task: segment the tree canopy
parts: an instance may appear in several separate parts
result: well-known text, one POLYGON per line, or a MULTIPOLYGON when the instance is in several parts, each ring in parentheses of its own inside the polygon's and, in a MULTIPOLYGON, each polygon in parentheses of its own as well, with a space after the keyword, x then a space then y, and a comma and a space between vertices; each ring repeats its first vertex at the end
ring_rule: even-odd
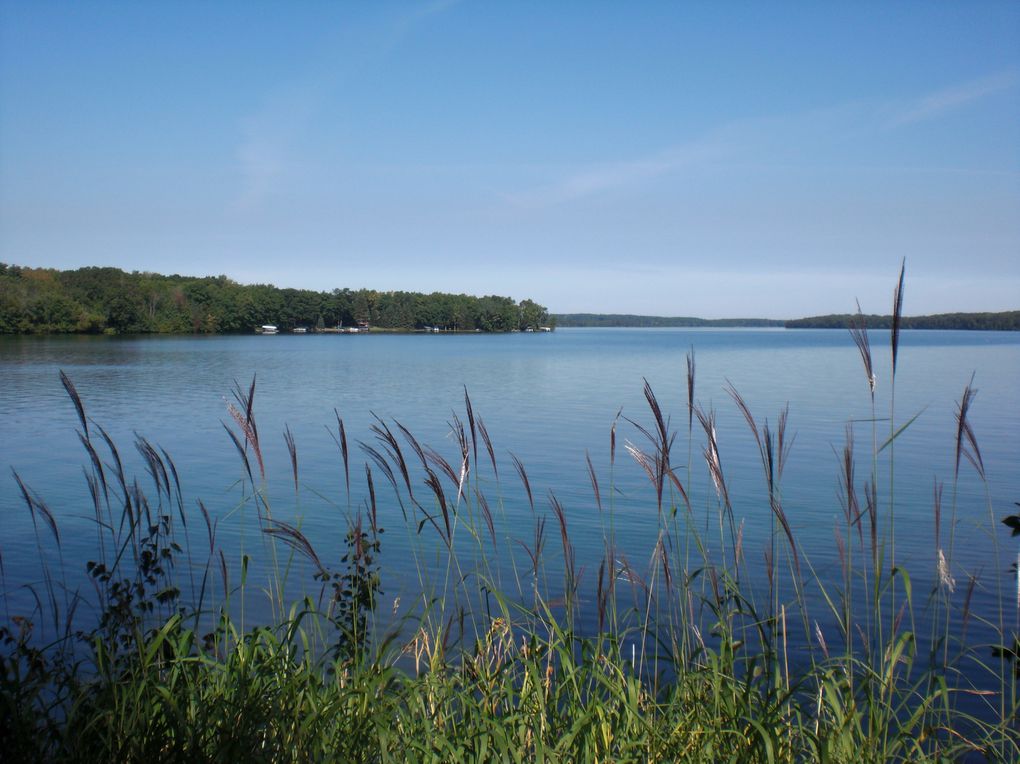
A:
POLYGON ((784 325, 784 321, 758 318, 708 319, 692 317, 672 317, 626 314, 607 314, 576 313, 572 314, 558 314, 554 316, 559 327, 675 327, 780 327, 784 325))
MULTIPOLYGON (((901 320, 901 328, 906 329, 942 329, 1020 331, 1020 311, 1005 311, 1007 312, 952 313, 918 316, 904 316, 901 320)), ((863 320, 865 326, 870 329, 890 329, 892 325, 892 315, 864 315, 859 317, 853 314, 832 314, 786 321, 786 328, 848 328, 856 321, 863 320)))
POLYGON ((43 268, 31 268, 0 263, 0 333, 192 333, 247 332, 267 323, 281 328, 350 326, 362 320, 378 328, 411 330, 432 327, 451 330, 501 332, 549 325, 548 309, 527 298, 519 303, 508 297, 393 291, 339 288, 324 292, 277 287, 265 284, 242 285, 225 276, 197 277, 125 271, 107 267, 88 267, 65 271, 43 268))

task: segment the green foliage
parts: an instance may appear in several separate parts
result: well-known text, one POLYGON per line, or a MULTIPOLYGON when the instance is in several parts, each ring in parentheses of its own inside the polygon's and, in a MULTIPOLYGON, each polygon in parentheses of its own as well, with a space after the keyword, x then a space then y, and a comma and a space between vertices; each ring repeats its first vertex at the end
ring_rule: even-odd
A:
MULTIPOLYGON (((944 329, 965 330, 1020 331, 1020 310, 994 313, 952 313, 922 316, 902 317, 900 326, 904 329, 944 329)), ((832 314, 828 315, 785 321, 786 328, 817 328, 848 329, 858 317, 852 314, 832 314)), ((867 329, 891 329, 893 324, 893 315, 866 315, 860 317, 867 329)))
POLYGON ((106 648, 113 656, 120 650, 128 648, 137 632, 143 631, 148 623, 172 613, 181 593, 173 574, 175 557, 183 550, 172 538, 171 516, 163 513, 143 527, 135 528, 131 534, 137 539, 132 545, 135 563, 130 566, 117 563, 111 565, 102 561, 88 561, 86 571, 100 593, 102 610, 97 626, 88 633, 78 636, 90 641, 101 638, 106 644, 106 648))
POLYGON ((88 267, 70 271, 26 268, 0 263, 0 334, 27 333, 191 333, 248 332, 267 323, 287 330, 297 327, 333 328, 367 320, 371 326, 395 330, 414 330, 432 326, 448 330, 500 332, 538 326, 548 322, 547 309, 527 299, 518 304, 506 297, 404 292, 338 289, 328 292, 274 287, 270 285, 241 285, 224 276, 200 278, 124 271, 114 268, 88 267))
MULTIPOLYGON (((575 314, 558 314, 553 317, 557 325, 563 327, 769 327, 849 329, 856 317, 852 314, 835 314, 789 320, 749 319, 705 319, 690 317, 668 317, 622 314, 601 314, 579 313, 575 314)), ((923 316, 902 317, 901 329, 942 329, 1015 331, 1020 330, 1020 310, 994 313, 953 313, 923 316)), ((862 317, 868 329, 891 329, 893 321, 893 316, 868 315, 862 317)))
POLYGON ((668 317, 625 314, 603 314, 578 313, 574 314, 556 314, 554 318, 557 325, 563 327, 779 327, 784 325, 783 321, 767 319, 750 318, 722 319, 704 319, 692 317, 668 317))
POLYGON ((341 559, 342 571, 322 570, 315 575, 319 580, 329 584, 332 594, 328 610, 329 618, 337 631, 336 641, 331 650, 334 659, 344 666, 360 664, 366 657, 370 640, 369 617, 375 610, 381 594, 381 580, 377 557, 381 548, 380 535, 383 529, 372 526, 369 531, 364 530, 359 517, 348 531, 345 538, 347 550, 341 559))
POLYGON ((520 304, 520 308, 519 329, 538 329, 543 326, 550 324, 551 320, 547 310, 542 306, 529 299, 525 299, 520 304))

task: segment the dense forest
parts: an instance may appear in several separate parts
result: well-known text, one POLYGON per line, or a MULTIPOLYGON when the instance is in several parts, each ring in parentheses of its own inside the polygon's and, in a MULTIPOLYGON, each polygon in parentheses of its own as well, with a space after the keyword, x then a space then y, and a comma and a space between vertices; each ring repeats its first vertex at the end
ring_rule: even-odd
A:
MULTIPOLYGON (((1020 310, 994 313, 951 313, 910 317, 904 316, 901 321, 901 327, 905 329, 942 329, 1015 331, 1020 330, 1020 310)), ((858 316, 850 314, 835 314, 786 321, 784 325, 788 328, 849 328, 858 316)), ((892 324, 892 316, 866 315, 863 318, 867 327, 873 329, 889 329, 892 324)))
POLYGON ((372 327, 409 330, 431 327, 464 331, 509 331, 549 325, 550 318, 546 308, 526 298, 519 303, 508 297, 341 289, 324 292, 276 287, 271 285, 241 285, 224 276, 198 277, 122 271, 113 267, 89 267, 65 271, 43 268, 30 268, 0 263, 0 333, 188 333, 249 332, 264 324, 276 324, 282 331, 304 326, 310 329, 351 325, 366 320, 372 327))
MULTIPOLYGON (((789 320, 751 319, 703 319, 691 317, 666 317, 624 314, 601 314, 578 313, 574 314, 555 314, 552 318, 559 327, 766 327, 847 329, 858 317, 852 314, 836 314, 789 320)), ((1020 310, 995 313, 952 313, 902 318, 902 329, 942 329, 1020 331, 1020 310)), ((868 328, 877 329, 891 328, 892 316, 866 315, 864 319, 868 328)))
POLYGON ((554 316, 557 325, 561 327, 766 327, 771 326, 780 327, 784 326, 785 321, 753 318, 745 319, 704 319, 692 317, 667 317, 625 314, 605 314, 575 313, 573 314, 558 314, 554 316))
MULTIPOLYGON (((224 276, 194 277, 125 271, 106 267, 89 267, 66 271, 0 264, 0 333, 186 333, 249 332, 264 324, 275 324, 282 329, 351 326, 362 320, 377 328, 403 330, 437 327, 448 330, 501 332, 555 325, 563 327, 729 327, 848 328, 856 317, 851 314, 837 314, 782 321, 763 319, 710 319, 613 314, 578 313, 550 315, 546 308, 527 298, 518 303, 509 297, 464 295, 339 288, 326 292, 275 287, 271 285, 241 285, 224 276)), ((902 318, 903 329, 1020 330, 1020 311, 992 313, 952 313, 902 318)), ((865 315, 868 328, 890 328, 892 316, 865 315)))

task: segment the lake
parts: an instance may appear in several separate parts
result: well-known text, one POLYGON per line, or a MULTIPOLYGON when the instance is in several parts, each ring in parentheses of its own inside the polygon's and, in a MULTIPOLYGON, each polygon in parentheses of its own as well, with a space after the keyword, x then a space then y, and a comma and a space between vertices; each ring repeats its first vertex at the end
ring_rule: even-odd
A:
MULTIPOLYGON (((41 570, 33 523, 10 469, 48 503, 60 526, 64 564, 71 575, 96 554, 96 531, 83 470, 89 462, 75 432, 79 421, 57 375, 63 369, 75 384, 90 417, 108 431, 142 489, 152 494, 152 483, 133 444, 137 433, 167 451, 179 469, 185 506, 193 511, 199 498, 218 522, 217 540, 232 561, 243 543, 257 557, 258 535, 239 509, 250 492, 239 455, 224 429, 235 380, 246 388, 256 377, 255 413, 267 474, 266 490, 275 518, 299 524, 322 558, 335 562, 344 551, 345 514, 367 506, 363 443, 380 448, 370 429, 377 416, 396 431, 407 454, 413 453, 394 425, 397 421, 459 469, 461 453, 452 434, 457 416, 466 427, 465 388, 491 439, 499 468, 498 480, 481 441, 473 481, 490 496, 499 539, 519 565, 523 548, 532 544, 536 519, 547 517, 546 550, 553 560, 563 556, 550 491, 561 507, 589 598, 603 552, 604 517, 595 500, 585 458, 591 457, 604 505, 613 504, 618 556, 646 569, 656 544, 658 521, 655 490, 624 445, 651 450, 639 427, 655 427, 642 390, 647 379, 676 434, 671 463, 692 501, 692 515, 711 527, 719 502, 703 457, 705 436, 696 419, 688 437, 686 356, 693 351, 696 367, 695 399, 706 412, 715 411, 719 455, 749 566, 759 567, 774 531, 759 452, 727 385, 737 389, 758 421, 775 428, 780 410, 789 403, 788 437, 795 436, 780 488, 786 514, 805 561, 822 577, 838 578, 839 552, 833 536, 841 522, 840 460, 848 422, 855 422, 858 491, 870 474, 872 447, 889 437, 891 364, 887 332, 871 332, 877 382, 874 409, 858 351, 846 331, 762 329, 562 329, 552 333, 489 335, 320 335, 141 337, 0 337, 0 503, 5 594, 9 613, 25 612, 33 602, 24 584, 40 580, 41 570), (350 441, 352 500, 346 499, 334 408, 341 414, 350 441), (288 427, 297 446, 299 490, 296 494, 284 432, 288 427), (514 454, 525 468, 536 507, 531 507, 509 454, 514 454), (610 434, 615 422, 615 466, 610 466, 610 434)), ((895 441, 896 561, 910 571, 916 592, 927 592, 935 583, 937 551, 955 534, 950 571, 958 583, 981 576, 968 607, 988 619, 997 613, 999 590, 1016 591, 1010 566, 1020 546, 1000 522, 1020 499, 1020 334, 910 331, 903 334, 896 379, 894 428, 918 416, 895 441), (955 482, 956 405, 972 376, 978 393, 968 413, 988 482, 964 459, 955 482), (943 481, 942 542, 935 543, 932 496, 937 481, 943 481)), ((430 526, 415 540, 417 516, 407 522, 379 466, 371 462, 383 537, 381 555, 385 600, 414 600, 419 585, 413 555, 438 544, 430 526)), ((888 448, 878 461, 882 502, 889 490, 888 448)), ((432 495, 417 473, 412 488, 424 506, 432 495)), ((457 487, 447 480, 444 489, 452 504, 457 487)), ((822 607, 813 617, 826 623, 822 607)))

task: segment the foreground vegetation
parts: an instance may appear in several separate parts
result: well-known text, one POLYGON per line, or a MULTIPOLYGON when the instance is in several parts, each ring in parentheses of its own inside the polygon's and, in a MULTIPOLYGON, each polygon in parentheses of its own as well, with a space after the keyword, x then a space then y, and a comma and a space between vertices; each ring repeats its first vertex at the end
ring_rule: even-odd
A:
POLYGON ((35 269, 0 263, 0 333, 184 333, 249 332, 264 324, 278 325, 281 329, 350 326, 361 320, 386 329, 419 329, 427 326, 464 331, 511 331, 537 328, 550 322, 547 309, 528 299, 517 303, 508 297, 455 295, 442 293, 382 292, 366 289, 337 289, 327 292, 277 288, 271 285, 241 285, 223 276, 203 278, 122 271, 115 268, 89 267, 66 271, 42 268, 35 269))
MULTIPOLYGON (((896 436, 908 425, 891 411, 888 434, 867 423, 872 459, 858 476, 852 426, 841 457, 840 568, 816 577, 785 516, 781 482, 791 443, 783 410, 774 425, 758 420, 735 388, 729 393, 762 457, 762 509, 773 519, 763 572, 745 556, 741 520, 734 514, 712 411, 697 404, 694 351, 687 358, 687 409, 678 433, 646 384, 647 421, 614 421, 608 439, 609 473, 600 475, 589 458, 592 510, 599 518, 604 554, 597 572, 577 565, 569 518, 555 495, 537 502, 523 460, 503 461, 465 392, 463 417, 453 416, 451 458, 420 442, 401 424, 378 419, 360 449, 366 456, 363 483, 351 477, 352 458, 342 417, 333 426, 345 493, 335 503, 347 529, 340 550, 317 549, 297 518, 270 504, 255 411, 255 384, 235 391, 228 431, 240 459, 244 497, 234 513, 247 512, 259 531, 262 568, 243 548, 239 558, 217 544, 218 521, 202 506, 186 511, 177 469, 165 453, 139 438, 150 491, 126 474, 116 445, 91 418, 70 379, 63 378, 78 415, 98 544, 81 584, 62 570, 59 520, 41 496, 15 476, 35 524, 43 577, 27 585, 33 612, 7 612, 0 679, 0 741, 11 760, 110 761, 955 761, 1020 760, 1015 671, 1018 645, 1010 599, 1001 594, 996 618, 970 610, 976 578, 957 592, 952 558, 955 500, 935 493, 932 589, 921 593, 896 563, 892 486, 879 486, 878 460, 893 460, 896 436), (618 543, 613 474, 625 455, 644 471, 658 520, 648 564, 630 562, 618 543), (418 594, 411 603, 390 602, 381 558, 400 532, 418 572, 418 594), (964 635, 979 625, 996 633, 995 644, 969 645, 964 635), (695 460, 709 472, 708 495, 693 495, 695 460), (265 622, 251 626, 251 598, 268 602, 265 622), (810 615, 807 590, 820 592, 826 616, 810 615), (380 517, 402 518, 406 527, 382 530, 380 517), (293 593, 303 574, 311 585, 303 595, 293 593), (637 444, 623 441, 623 427, 633 428, 637 444)), ((957 406, 956 472, 948 496, 965 468, 984 478, 983 460, 967 416, 975 392, 968 384, 957 406)), ((859 325, 852 332, 863 360, 862 395, 875 393, 869 336, 859 325)), ((300 504, 300 455, 287 430, 295 503, 300 504)), ((988 508, 990 532, 1009 535, 988 508)), ((894 385, 898 332, 891 333, 894 385)))

